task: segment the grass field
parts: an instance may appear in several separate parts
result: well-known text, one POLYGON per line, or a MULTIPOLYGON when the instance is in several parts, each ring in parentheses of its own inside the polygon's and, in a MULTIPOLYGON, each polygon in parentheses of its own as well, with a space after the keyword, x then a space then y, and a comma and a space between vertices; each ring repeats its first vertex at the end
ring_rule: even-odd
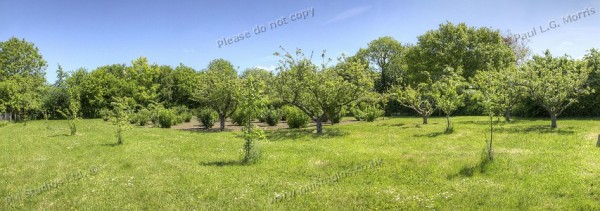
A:
POLYGON ((194 132, 171 129, 147 128, 134 128, 126 132, 124 144, 116 147, 115 126, 101 120, 83 120, 78 122, 78 134, 70 137, 66 121, 34 121, 27 124, 10 124, 0 129, 0 185, 1 209, 45 209, 55 210, 82 209, 87 210, 156 209, 212 210, 217 209, 300 210, 409 209, 437 209, 445 210, 468 209, 573 209, 600 210, 600 148, 596 147, 600 126, 599 119, 571 120, 559 119, 559 128, 551 131, 548 119, 519 119, 511 123, 498 122, 495 133, 495 161, 486 165, 481 163, 481 156, 485 148, 486 117, 454 117, 454 134, 444 134, 445 118, 432 118, 429 125, 420 125, 420 118, 389 118, 370 123, 359 123, 325 127, 325 134, 321 136, 311 133, 311 129, 297 130, 282 129, 268 132, 269 141, 260 142, 262 157, 259 163, 248 165, 238 164, 243 143, 240 132, 194 132))

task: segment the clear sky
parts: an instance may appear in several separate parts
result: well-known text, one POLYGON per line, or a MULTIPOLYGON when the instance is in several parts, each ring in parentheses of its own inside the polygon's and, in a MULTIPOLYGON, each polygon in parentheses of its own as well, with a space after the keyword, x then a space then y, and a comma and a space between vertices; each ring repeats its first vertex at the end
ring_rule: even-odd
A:
POLYGON ((49 82, 55 82, 57 65, 61 64, 65 70, 73 70, 82 67, 92 70, 99 66, 118 63, 127 64, 141 56, 147 57, 151 63, 175 66, 181 63, 199 70, 203 70, 212 59, 223 58, 230 61, 241 70, 256 66, 271 70, 276 67, 278 58, 272 55, 282 46, 291 52, 298 47, 306 51, 320 52, 326 50, 329 57, 336 58, 343 53, 352 54, 372 40, 382 36, 391 36, 403 43, 416 43, 418 36, 446 21, 455 23, 464 22, 469 26, 486 27, 517 33, 527 33, 536 28, 536 35, 530 38, 530 46, 537 54, 548 48, 556 55, 568 54, 575 58, 580 58, 591 48, 600 48, 600 0, 577 0, 573 1, 537 0, 452 1, 448 0, 432 1, 385 1, 381 0, 361 1, 356 0, 346 1, 335 0, 327 1, 236 1, 224 0, 220 1, 116 0, 91 1, 71 0, 36 1, 26 0, 0 0, 0 40, 4 41, 13 36, 35 43, 42 55, 48 62, 47 77, 49 82), (583 11, 594 7, 595 13, 569 23, 563 23, 563 17, 583 11), (218 40, 246 33, 250 35, 242 40, 219 47, 218 40), (553 20, 561 26, 544 32, 539 31, 540 25, 545 30, 553 20), (265 25, 264 32, 255 35, 253 28, 265 25), (309 15, 304 19, 296 20, 296 12, 309 15), (281 25, 271 29, 269 23, 278 20, 281 25))

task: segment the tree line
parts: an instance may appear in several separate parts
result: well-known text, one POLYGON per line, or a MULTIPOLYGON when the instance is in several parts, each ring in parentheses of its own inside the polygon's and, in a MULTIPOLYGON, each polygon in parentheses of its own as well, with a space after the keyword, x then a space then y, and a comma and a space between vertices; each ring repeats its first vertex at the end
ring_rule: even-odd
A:
POLYGON ((229 60, 213 59, 204 70, 196 70, 183 64, 176 67, 151 63, 144 57, 137 58, 129 64, 115 64, 102 66, 92 70, 82 68, 65 72, 59 64, 56 68, 57 80, 53 83, 46 82, 45 76, 48 65, 33 43, 14 37, 0 43, 0 105, 1 119, 24 121, 37 118, 63 118, 75 120, 80 117, 89 118, 103 117, 106 110, 113 110, 117 107, 136 113, 149 108, 209 109, 216 114, 221 129, 225 129, 225 119, 232 118, 247 122, 269 112, 275 114, 290 105, 317 124, 317 131, 321 133, 325 122, 337 123, 341 117, 351 115, 360 120, 372 120, 383 115, 420 115, 425 125, 431 115, 444 115, 447 119, 447 132, 452 130, 450 116, 455 115, 502 115, 508 122, 513 115, 551 117, 551 127, 557 127, 557 117, 561 115, 580 116, 600 116, 600 95, 594 91, 600 88, 600 53, 595 49, 590 49, 583 59, 574 59, 567 55, 555 56, 548 51, 532 56, 526 42, 487 27, 470 27, 463 23, 456 24, 446 22, 418 37, 417 43, 402 43, 389 36, 375 39, 352 55, 343 55, 332 60, 324 51, 315 55, 296 48, 291 52, 284 48, 273 54, 279 58, 278 68, 274 72, 258 68, 250 68, 240 71, 229 60))

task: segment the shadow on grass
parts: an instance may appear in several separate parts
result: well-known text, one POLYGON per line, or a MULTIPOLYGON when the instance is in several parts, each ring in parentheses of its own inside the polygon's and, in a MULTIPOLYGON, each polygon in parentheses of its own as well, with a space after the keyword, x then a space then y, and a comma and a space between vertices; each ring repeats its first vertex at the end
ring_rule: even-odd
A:
POLYGON ((100 146, 103 146, 114 147, 122 145, 123 144, 113 143, 107 143, 103 144, 100 144, 100 146))
POLYGON ((494 131, 502 133, 502 132, 507 133, 530 133, 551 134, 568 135, 576 133, 573 129, 576 127, 552 128, 550 126, 542 125, 536 125, 534 126, 525 126, 519 127, 515 126, 506 128, 502 127, 494 128, 494 131))
MULTIPOLYGON (((458 121, 455 123, 466 124, 484 125, 490 126, 489 125, 489 121, 485 120, 479 121, 469 120, 465 120, 467 121, 458 121)), ((495 119, 494 118, 493 123, 496 126, 500 126, 509 124, 514 124, 518 122, 517 120, 512 120, 509 122, 507 122, 503 120, 497 121, 499 120, 495 119)))
POLYGON ((47 136, 50 138, 53 137, 63 137, 70 136, 70 134, 55 134, 47 136))
POLYGON ((420 134, 416 134, 412 136, 415 137, 428 137, 432 138, 439 137, 437 136, 448 134, 444 132, 431 132, 433 133, 420 134))
POLYGON ((486 169, 486 168, 492 161, 488 159, 486 158, 488 157, 482 157, 480 161, 477 165, 473 165, 471 166, 467 165, 461 168, 458 173, 446 176, 448 180, 453 179, 457 177, 470 177, 474 176, 477 172, 481 173, 485 173, 486 169))
POLYGON ((322 134, 318 134, 311 129, 306 128, 304 129, 282 129, 271 131, 266 132, 267 139, 270 141, 296 140, 303 140, 307 138, 312 139, 325 139, 329 138, 340 137, 348 135, 349 133, 336 128, 337 129, 324 129, 322 134))
POLYGON ((230 160, 228 161, 219 161, 205 162, 201 162, 200 165, 207 166, 215 166, 219 167, 230 166, 243 166, 248 164, 238 160, 230 160))
POLYGON ((221 131, 219 128, 208 128, 208 129, 203 127, 200 127, 196 128, 192 128, 178 129, 178 130, 191 132, 196 133, 214 133, 219 132, 236 131, 232 129, 227 129, 227 128, 221 131))
POLYGON ((377 124, 377 126, 388 126, 397 127, 401 127, 407 124, 403 123, 400 123, 390 124, 386 122, 386 123, 377 124))

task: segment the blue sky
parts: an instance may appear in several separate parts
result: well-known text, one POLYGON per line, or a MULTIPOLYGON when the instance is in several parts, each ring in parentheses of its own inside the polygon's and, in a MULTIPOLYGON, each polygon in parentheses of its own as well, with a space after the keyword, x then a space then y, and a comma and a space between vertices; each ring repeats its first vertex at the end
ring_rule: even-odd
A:
POLYGON ((295 48, 318 52, 326 50, 329 57, 336 58, 343 53, 352 54, 372 40, 382 36, 391 36, 403 43, 416 43, 418 35, 437 28, 439 24, 448 21, 456 23, 463 22, 470 26, 487 27, 515 33, 526 33, 537 27, 537 34, 530 38, 530 46, 537 54, 548 48, 556 55, 568 54, 579 59, 591 48, 600 48, 600 0, 562 1, 542 0, 526 1, 506 0, 484 1, 417 1, 357 1, 280 1, 176 1, 158 0, 154 1, 122 0, 91 1, 69 0, 42 1, 18 0, 0 0, 0 40, 8 40, 12 35, 34 43, 48 62, 47 77, 49 82, 55 82, 57 65, 61 64, 65 70, 74 70, 82 66, 90 70, 102 65, 128 63, 143 55, 153 63, 175 66, 181 63, 199 70, 204 69, 212 59, 224 58, 230 61, 241 70, 255 66, 273 70, 277 65, 277 58, 272 55, 281 46, 292 52, 295 48), (563 16, 577 13, 593 7, 596 13, 567 24, 563 24, 563 16), (250 37, 219 48, 217 40, 237 35, 249 31, 250 37), (301 20, 290 21, 290 15, 308 9, 314 9, 314 15, 301 20), (561 26, 542 33, 538 27, 546 28, 553 19, 561 26), (284 17, 287 23, 273 29, 268 24, 284 17), (256 35, 252 30, 257 26, 266 25, 266 31, 256 35))

